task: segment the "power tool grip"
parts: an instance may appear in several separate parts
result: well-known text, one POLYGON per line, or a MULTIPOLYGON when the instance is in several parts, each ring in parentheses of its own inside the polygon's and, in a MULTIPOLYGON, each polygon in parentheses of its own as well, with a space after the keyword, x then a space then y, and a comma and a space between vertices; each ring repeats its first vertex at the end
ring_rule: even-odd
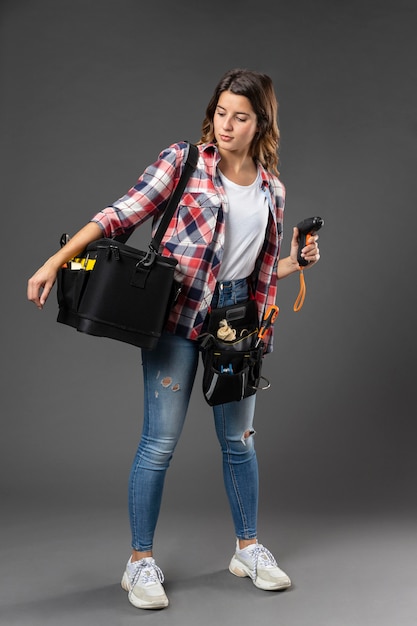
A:
POLYGON ((301 256, 301 252, 304 247, 310 243, 315 233, 324 225, 324 220, 320 217, 316 216, 308 218, 297 224, 297 226, 299 233, 299 243, 298 247, 297 260, 300 266, 304 266, 308 265, 308 261, 301 256))

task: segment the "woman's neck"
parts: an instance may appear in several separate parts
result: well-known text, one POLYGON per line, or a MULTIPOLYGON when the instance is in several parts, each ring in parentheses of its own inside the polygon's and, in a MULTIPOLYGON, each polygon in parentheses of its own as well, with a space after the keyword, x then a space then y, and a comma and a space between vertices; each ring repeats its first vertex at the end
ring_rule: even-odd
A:
POLYGON ((257 168, 253 158, 248 155, 244 156, 236 155, 229 153, 221 153, 221 159, 218 165, 219 168, 226 178, 239 185, 247 186, 253 183, 257 175, 257 168))

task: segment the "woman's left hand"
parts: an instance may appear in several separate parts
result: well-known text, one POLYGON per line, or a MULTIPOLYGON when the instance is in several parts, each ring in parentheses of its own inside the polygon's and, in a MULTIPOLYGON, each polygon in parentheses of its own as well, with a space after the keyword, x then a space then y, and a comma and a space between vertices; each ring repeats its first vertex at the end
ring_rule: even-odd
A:
MULTIPOLYGON (((302 266, 302 269, 306 269, 311 267, 319 261, 320 257, 318 242, 319 236, 315 234, 309 237, 309 242, 301 251, 301 256, 309 263, 305 266, 302 266)), ((297 259, 299 239, 299 232, 297 227, 294 227, 293 230, 293 238, 292 236, 290 255, 292 262, 300 268, 297 259)))

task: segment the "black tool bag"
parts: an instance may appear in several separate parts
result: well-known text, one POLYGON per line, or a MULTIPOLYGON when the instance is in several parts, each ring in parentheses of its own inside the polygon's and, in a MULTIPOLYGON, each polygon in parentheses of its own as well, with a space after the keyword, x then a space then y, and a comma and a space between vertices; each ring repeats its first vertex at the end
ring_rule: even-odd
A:
POLYGON ((191 143, 182 175, 165 211, 156 233, 149 246, 149 251, 142 251, 129 246, 125 243, 129 235, 109 239, 105 238, 92 242, 78 258, 68 263, 68 267, 59 269, 57 280, 57 294, 59 310, 57 321, 71 326, 87 334, 110 338, 147 349, 153 349, 157 344, 171 307, 178 293, 179 285, 173 280, 177 259, 161 255, 158 251, 164 233, 175 211, 188 179, 198 163, 198 148, 191 143))
POLYGON ((261 373, 264 350, 264 343, 258 339, 258 320, 256 304, 253 299, 248 302, 212 310, 209 317, 208 331, 201 336, 200 346, 204 368, 202 388, 205 399, 210 406, 241 400, 256 393, 257 389, 266 389, 270 386, 269 382, 261 373), (223 339, 218 336, 219 329, 223 330, 229 326, 237 335, 232 339, 223 339))
POLYGON ((146 253, 106 238, 94 242, 87 247, 85 253, 89 260, 95 260, 94 268, 90 271, 82 270, 62 269, 58 280, 57 291, 59 310, 57 321, 72 326, 81 332, 92 335, 110 338, 152 350, 156 346, 175 296, 177 284, 174 280, 176 260, 153 253, 146 253))

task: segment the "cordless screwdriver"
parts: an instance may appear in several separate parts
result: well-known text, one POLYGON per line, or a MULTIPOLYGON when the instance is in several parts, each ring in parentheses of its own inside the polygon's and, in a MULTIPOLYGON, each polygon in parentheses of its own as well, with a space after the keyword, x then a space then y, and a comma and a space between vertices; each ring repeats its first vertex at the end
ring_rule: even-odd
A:
POLYGON ((306 287, 304 277, 303 268, 308 265, 309 262, 301 256, 301 252, 304 247, 309 244, 317 231, 324 225, 324 221, 321 217, 315 216, 306 219, 298 223, 297 226, 299 233, 299 243, 298 247, 297 260, 299 264, 300 284, 300 288, 299 293, 293 307, 294 311, 297 312, 302 308, 306 293, 306 287))
POLYGON ((321 217, 315 216, 306 219, 298 223, 297 227, 299 231, 299 242, 297 260, 300 266, 304 266, 308 265, 308 261, 301 257, 301 252, 304 247, 310 243, 311 239, 318 230, 324 225, 324 221, 321 217))

